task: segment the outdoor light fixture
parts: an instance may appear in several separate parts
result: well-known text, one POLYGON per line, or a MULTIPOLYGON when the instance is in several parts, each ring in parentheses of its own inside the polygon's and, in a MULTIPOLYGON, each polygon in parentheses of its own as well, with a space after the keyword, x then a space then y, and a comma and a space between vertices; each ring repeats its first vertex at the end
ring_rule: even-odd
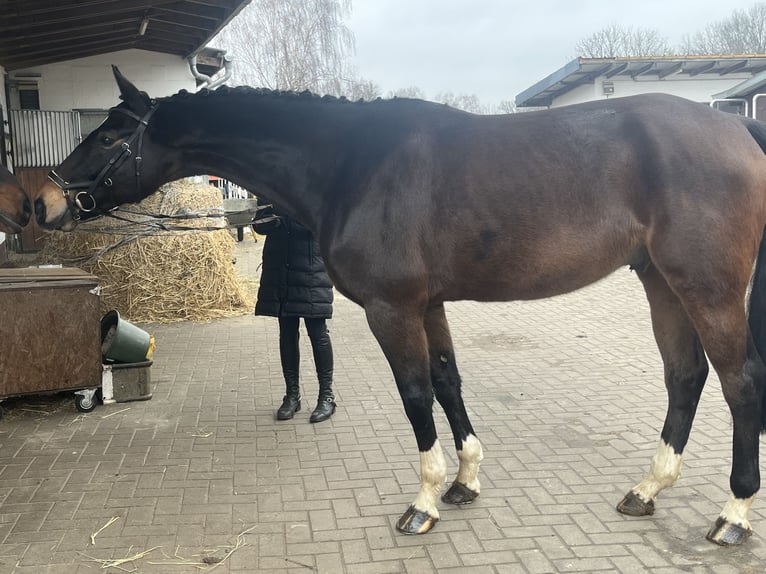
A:
POLYGON ((603 94, 607 96, 614 94, 614 86, 613 82, 609 81, 603 81, 602 86, 603 94))
POLYGON ((148 16, 144 16, 140 23, 138 34, 139 36, 143 36, 145 33, 149 23, 149 19, 148 16))

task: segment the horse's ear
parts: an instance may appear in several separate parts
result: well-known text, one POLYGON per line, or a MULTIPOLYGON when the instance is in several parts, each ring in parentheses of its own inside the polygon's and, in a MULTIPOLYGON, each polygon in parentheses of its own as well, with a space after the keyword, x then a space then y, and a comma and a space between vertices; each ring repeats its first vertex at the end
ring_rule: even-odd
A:
POLYGON ((120 97, 128 106, 132 111, 139 112, 146 110, 151 106, 151 102, 149 96, 144 92, 138 90, 131 82, 126 79, 115 65, 112 65, 113 73, 118 86, 120 90, 120 97))

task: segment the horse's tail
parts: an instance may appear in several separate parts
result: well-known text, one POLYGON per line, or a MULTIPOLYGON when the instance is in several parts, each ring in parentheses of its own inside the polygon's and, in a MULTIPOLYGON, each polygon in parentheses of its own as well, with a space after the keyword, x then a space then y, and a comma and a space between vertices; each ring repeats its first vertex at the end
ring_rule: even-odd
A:
MULTIPOLYGON (((766 228, 764 228, 764 234, 762 235, 754 271, 748 313, 748 322, 755 346, 764 363, 766 363, 766 228)), ((745 119, 746 128, 766 155, 766 123, 755 120, 745 119)), ((762 432, 766 432, 766 392, 764 392, 763 403, 761 412, 762 416, 761 427, 762 432)))
MULTIPOLYGON (((756 349, 762 359, 766 364, 766 237, 762 236, 754 270, 748 312, 748 322, 756 349)), ((766 433, 766 392, 764 392, 762 411, 761 430, 766 433)), ((766 379, 761 383, 766 387, 766 379)))

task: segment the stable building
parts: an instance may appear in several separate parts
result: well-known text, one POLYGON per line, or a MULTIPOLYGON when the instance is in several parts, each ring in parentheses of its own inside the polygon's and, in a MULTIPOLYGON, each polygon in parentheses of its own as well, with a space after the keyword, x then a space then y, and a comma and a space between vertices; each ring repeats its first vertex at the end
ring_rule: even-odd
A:
MULTIPOLYGON (((195 91, 199 85, 230 65, 224 51, 208 47, 209 43, 251 0, 162 1, 156 0, 121 2, 82 2, 74 0, 40 0, 33 2, 5 2, 0 5, 0 116, 3 132, 0 142, 0 163, 10 169, 26 189, 35 189, 51 169, 60 163, 88 133, 106 117, 107 110, 118 102, 118 93, 110 66, 117 65, 124 74, 154 96, 166 96, 183 89, 195 91)), ((33 219, 22 233, 9 238, 0 232, 0 262, 9 248, 18 251, 34 251, 40 248, 45 236, 39 229, 33 219)))
POLYGON ((521 110, 533 108, 549 108, 602 99, 656 92, 668 93, 711 105, 723 110, 766 119, 766 104, 753 105, 752 98, 766 86, 766 54, 739 55, 588 58, 577 58, 522 92, 515 99, 516 106, 521 110))

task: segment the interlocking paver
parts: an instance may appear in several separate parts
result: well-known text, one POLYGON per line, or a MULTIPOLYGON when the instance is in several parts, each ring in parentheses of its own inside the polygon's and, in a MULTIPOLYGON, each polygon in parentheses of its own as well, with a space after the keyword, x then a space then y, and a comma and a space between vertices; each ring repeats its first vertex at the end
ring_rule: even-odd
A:
MULTIPOLYGON (((101 568, 97 559, 130 557, 154 548, 151 553, 124 566, 149 574, 195 573, 210 568, 231 573, 443 573, 624 572, 724 574, 762 572, 766 557, 766 508, 757 499, 750 516, 757 534, 742 548, 720 549, 704 541, 704 532, 727 499, 732 422, 714 374, 704 391, 678 486, 661 494, 654 517, 633 519, 618 515, 613 506, 645 472, 655 448, 666 406, 661 363, 652 336, 646 299, 635 276, 622 269, 609 278, 580 292, 545 301, 482 304, 464 301, 447 305, 467 407, 485 450, 482 472, 482 495, 471 507, 440 506, 442 521, 425 537, 404 537, 393 526, 417 491, 419 466, 415 443, 387 364, 358 307, 339 296, 330 326, 335 353, 338 411, 330 421, 313 426, 307 422, 317 391, 308 338, 301 337, 304 408, 292 421, 274 421, 273 411, 283 396, 276 321, 248 315, 202 323, 143 325, 157 340, 150 401, 103 406, 85 416, 76 413, 71 395, 10 399, 0 423, 0 574, 89 573, 101 568), (199 562, 205 554, 226 559, 217 565, 199 562), (91 541, 91 534, 113 521, 91 541)), ((247 239, 236 246, 237 268, 255 278, 262 245, 247 239)), ((445 417, 437 406, 435 415, 451 481, 458 466, 445 417)))

